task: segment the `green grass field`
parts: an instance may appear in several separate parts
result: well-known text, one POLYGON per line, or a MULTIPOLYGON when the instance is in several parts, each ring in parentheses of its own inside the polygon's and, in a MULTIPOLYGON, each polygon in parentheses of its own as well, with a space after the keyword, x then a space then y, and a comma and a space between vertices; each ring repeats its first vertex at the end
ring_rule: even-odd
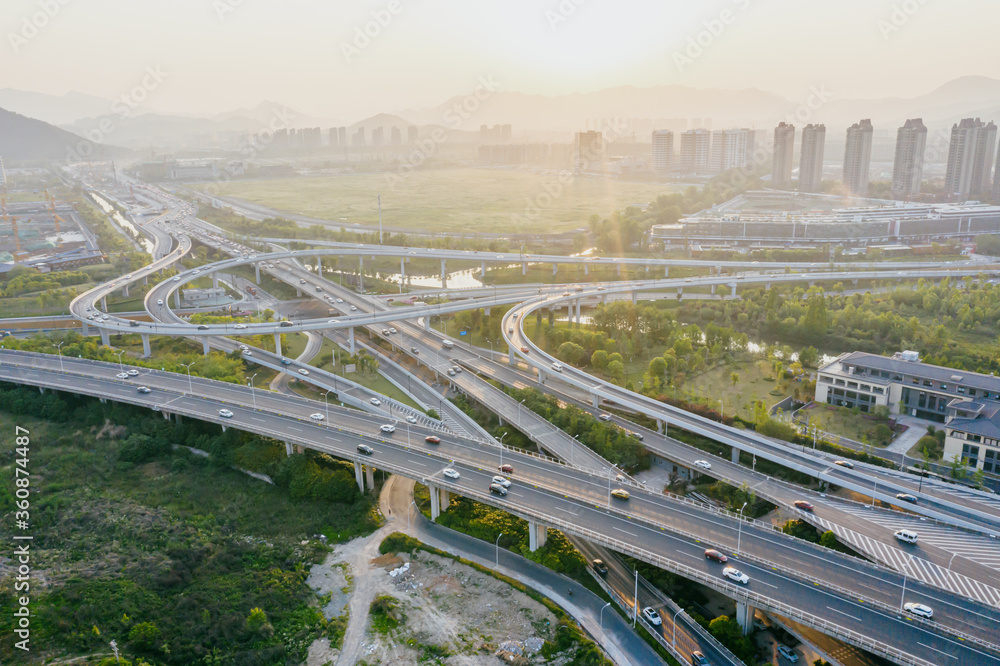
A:
POLYGON ((353 224, 378 225, 377 195, 382 194, 383 223, 388 226, 435 232, 561 232, 587 226, 587 220, 593 213, 603 217, 632 204, 646 204, 659 195, 672 191, 671 186, 580 178, 561 185, 557 174, 538 174, 515 171, 469 168, 414 171, 391 186, 387 174, 372 174, 268 180, 236 181, 223 186, 220 193, 282 211, 342 222, 348 230, 353 224), (554 191, 557 186, 562 186, 562 194, 551 198, 546 189, 554 191), (529 218, 527 212, 537 206, 537 211, 529 218))

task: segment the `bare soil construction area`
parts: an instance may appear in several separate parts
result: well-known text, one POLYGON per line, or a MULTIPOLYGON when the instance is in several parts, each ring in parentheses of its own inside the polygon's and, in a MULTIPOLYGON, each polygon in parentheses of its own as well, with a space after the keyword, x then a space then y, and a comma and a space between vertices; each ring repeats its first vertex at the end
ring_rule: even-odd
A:
POLYGON ((369 561, 369 572, 357 572, 369 580, 374 595, 365 636, 355 655, 341 654, 334 663, 413 665, 431 663, 446 664, 450 666, 507 663, 533 664, 545 661, 538 653, 546 639, 552 638, 558 624, 555 616, 542 605, 504 582, 447 558, 420 551, 411 556, 384 555, 369 561))

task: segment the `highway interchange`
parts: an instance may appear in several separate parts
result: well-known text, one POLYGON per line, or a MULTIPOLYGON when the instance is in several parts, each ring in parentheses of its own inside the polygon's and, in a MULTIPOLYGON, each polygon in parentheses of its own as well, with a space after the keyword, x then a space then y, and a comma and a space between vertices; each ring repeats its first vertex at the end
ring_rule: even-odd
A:
MULTIPOLYGON (((908 580, 904 599, 934 606, 933 623, 899 613, 904 581, 899 573, 796 540, 764 527, 662 495, 630 482, 631 499, 625 504, 609 498, 611 475, 599 461, 570 465, 506 450, 503 461, 516 466, 516 483, 508 497, 498 500, 484 491, 503 450, 494 443, 449 433, 438 446, 428 447, 422 438, 448 429, 440 422, 423 421, 382 440, 377 430, 387 415, 369 414, 265 391, 143 369, 140 382, 154 389, 147 397, 134 391, 137 380, 115 381, 115 365, 94 373, 93 362, 0 351, 0 378, 121 400, 251 430, 358 461, 357 442, 375 441, 375 465, 444 489, 505 508, 515 514, 603 544, 696 579, 761 608, 780 612, 901 663, 1000 663, 996 654, 1000 616, 995 607, 969 599, 965 594, 908 580), (706 543, 735 554, 739 540, 739 566, 752 578, 747 590, 720 579, 718 567, 701 557, 706 543), (462 473, 456 482, 442 478, 439 471, 450 464, 462 473), (309 414, 330 410, 330 418, 321 425, 309 420, 309 414), (235 413, 230 420, 218 416, 223 405, 235 413)), ((287 261, 288 280, 307 280, 305 292, 320 286, 325 294, 337 287, 292 263, 298 257, 390 254, 404 258, 415 252, 434 258, 488 260, 455 253, 374 246, 253 254, 187 271, 152 288, 145 299, 154 323, 135 326, 115 316, 99 323, 87 319, 106 295, 172 264, 191 251, 189 234, 171 231, 179 246, 140 271, 93 289, 74 300, 71 310, 77 317, 108 332, 187 336, 229 345, 226 336, 345 329, 367 326, 379 333, 382 324, 397 326, 411 344, 444 369, 454 357, 471 370, 511 372, 507 385, 534 381, 517 368, 496 364, 464 349, 442 353, 440 334, 427 330, 431 315, 471 308, 516 303, 504 318, 503 333, 512 351, 549 386, 556 377, 570 400, 627 406, 662 422, 701 434, 836 484, 866 492, 892 503, 895 492, 915 492, 916 483, 906 476, 863 465, 849 471, 833 465, 828 458, 706 421, 569 368, 553 373, 551 360, 524 335, 520 325, 533 310, 649 290, 659 291, 706 285, 763 282, 961 276, 996 271, 986 265, 969 270, 891 266, 895 271, 819 271, 805 275, 710 276, 701 278, 611 283, 566 293, 562 286, 515 289, 438 306, 400 308, 343 292, 344 307, 357 302, 371 310, 322 319, 250 325, 249 331, 221 325, 199 330, 169 312, 170 296, 186 281, 237 265, 287 261)), ((925 482, 917 509, 946 522, 981 531, 998 530, 1000 507, 972 493, 955 496, 925 482)), ((731 464, 716 474, 738 485, 740 473, 757 482, 768 481, 747 469, 731 464)), ((466 392, 476 391, 472 372, 454 378, 466 392)), ((776 484, 769 490, 786 503, 796 490, 776 484)), ((517 262, 519 255, 493 255, 493 261, 517 262)))

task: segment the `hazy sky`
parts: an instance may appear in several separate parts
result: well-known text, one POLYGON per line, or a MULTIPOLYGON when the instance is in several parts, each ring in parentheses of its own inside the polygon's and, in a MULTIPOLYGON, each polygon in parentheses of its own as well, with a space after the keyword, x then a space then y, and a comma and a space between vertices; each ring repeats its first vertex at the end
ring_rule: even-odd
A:
POLYGON ((59 94, 74 90, 113 99, 140 82, 146 66, 158 66, 169 75, 147 100, 147 109, 190 113, 221 112, 271 99, 312 115, 354 120, 375 112, 434 106, 450 96, 471 91, 480 76, 493 76, 505 90, 559 95, 622 85, 645 86, 678 83, 697 87, 758 88, 797 98, 810 86, 826 83, 842 97, 918 96, 955 77, 974 74, 1000 78, 1000 50, 996 34, 1000 19, 1000 1, 984 0, 481 0, 473 1, 414 0, 5 0, 0 51, 0 86, 59 94), (354 50, 355 31, 373 20, 372 11, 391 19, 368 44, 354 50), (676 61, 693 38, 706 46, 688 62, 676 61), (47 23, 32 37, 23 20, 47 23), (39 15, 45 5, 60 7, 51 19, 39 15))

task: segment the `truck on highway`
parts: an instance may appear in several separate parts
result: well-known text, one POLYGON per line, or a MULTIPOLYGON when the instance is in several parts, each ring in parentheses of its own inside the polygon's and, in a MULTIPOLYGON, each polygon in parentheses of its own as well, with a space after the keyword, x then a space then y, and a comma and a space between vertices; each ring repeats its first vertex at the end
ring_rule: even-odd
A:
POLYGON ((247 286, 245 289, 246 293, 256 296, 257 292, 256 288, 252 286, 247 286))

